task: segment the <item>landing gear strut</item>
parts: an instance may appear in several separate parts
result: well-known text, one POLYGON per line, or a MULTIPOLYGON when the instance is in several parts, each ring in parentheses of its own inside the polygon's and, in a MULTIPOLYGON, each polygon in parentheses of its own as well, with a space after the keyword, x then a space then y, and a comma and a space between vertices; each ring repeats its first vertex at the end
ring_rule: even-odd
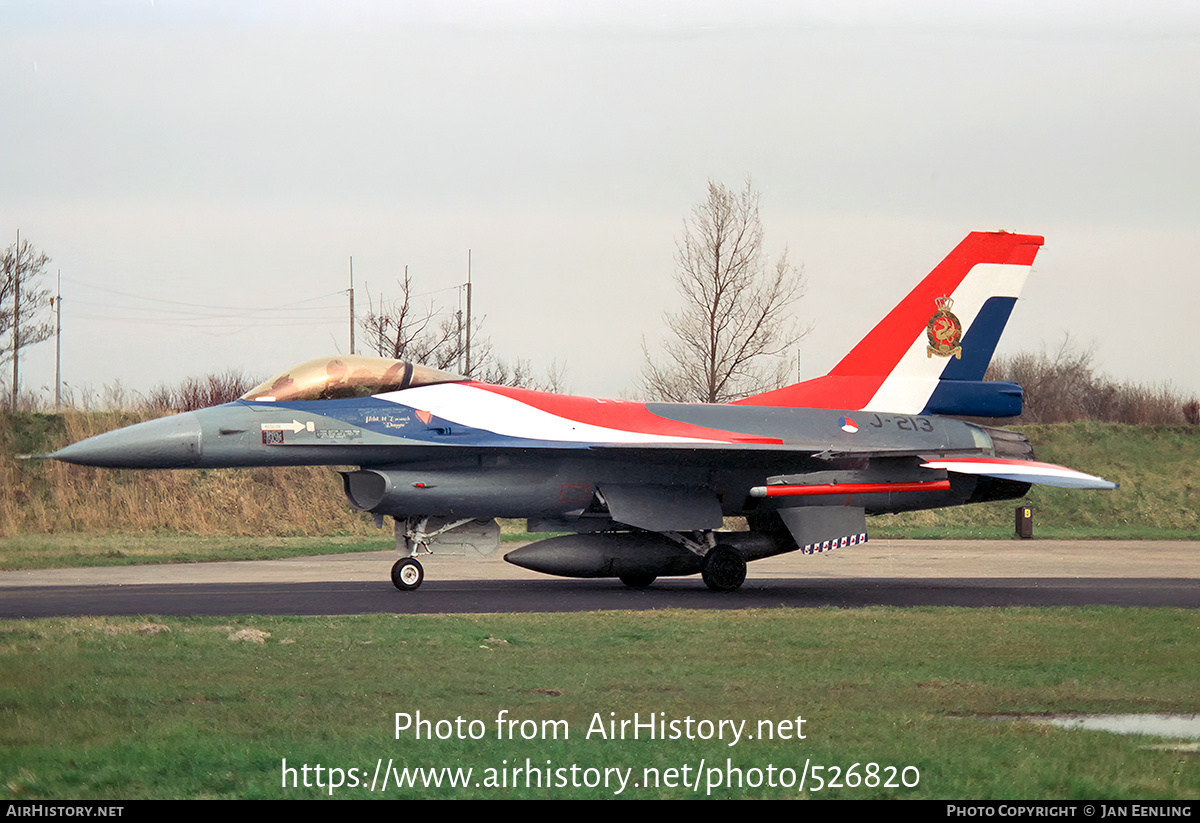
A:
POLYGON ((391 580, 396 588, 403 591, 409 591, 417 589, 423 581, 424 574, 422 565, 415 559, 411 557, 399 559, 393 566, 391 572, 391 580))
POLYGON ((472 520, 470 518, 448 521, 443 518, 432 518, 426 515, 406 518, 394 517, 397 549, 402 552, 408 552, 408 556, 403 557, 394 564, 391 571, 391 579, 395 587, 402 591, 410 591, 419 588, 424 578, 423 566, 415 559, 415 555, 422 553, 432 553, 429 545, 433 539, 472 520))
POLYGON ((663 536, 680 544, 701 558, 701 576, 709 590, 719 592, 728 592, 737 590, 746 581, 747 563, 742 553, 729 544, 716 544, 716 534, 712 531, 694 531, 690 533, 674 532, 662 532, 663 536))
POLYGON ((742 585, 746 578, 747 564, 740 552, 730 546, 721 544, 711 549, 704 557, 701 573, 706 586, 712 591, 721 592, 728 592, 736 590, 742 585))

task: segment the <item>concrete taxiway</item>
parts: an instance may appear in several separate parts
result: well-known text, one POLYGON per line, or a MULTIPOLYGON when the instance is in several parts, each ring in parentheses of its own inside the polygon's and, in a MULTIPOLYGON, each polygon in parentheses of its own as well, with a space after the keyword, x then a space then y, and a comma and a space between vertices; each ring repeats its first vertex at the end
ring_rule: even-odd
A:
POLYGON ((1200 608, 1200 541, 1041 541, 881 540, 820 555, 787 554, 752 563, 746 583, 738 592, 720 595, 707 591, 698 577, 660 579, 648 590, 631 590, 614 580, 578 580, 548 577, 503 562, 500 551, 492 557, 424 556, 425 584, 416 592, 395 591, 388 576, 395 552, 373 552, 275 560, 0 572, 0 617, 136 614, 191 615, 417 613, 606 610, 610 609, 791 607, 897 605, 1009 606, 1095 604, 1200 608))

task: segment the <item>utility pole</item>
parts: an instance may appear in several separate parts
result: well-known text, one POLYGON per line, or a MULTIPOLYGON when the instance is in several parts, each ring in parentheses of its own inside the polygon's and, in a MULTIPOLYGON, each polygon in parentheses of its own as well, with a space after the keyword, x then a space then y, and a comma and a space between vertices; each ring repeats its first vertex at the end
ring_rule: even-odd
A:
POLYGON ((353 273, 353 259, 351 254, 349 261, 349 275, 350 279, 349 296, 349 312, 350 318, 349 341, 349 353, 352 357, 355 353, 355 317, 354 296, 353 273))
POLYGON ((466 286, 466 320, 465 377, 471 377, 471 293, 472 288, 471 279, 471 251, 469 248, 468 253, 468 280, 466 286))
POLYGON ((16 245, 13 260, 14 298, 12 347, 13 369, 11 401, 11 410, 16 411, 17 407, 19 370, 18 364, 19 358, 19 320, 21 285, 20 280, 20 251, 19 228, 16 234, 16 245))
MULTIPOLYGON (((376 335, 377 343, 377 355, 380 359, 384 357, 384 339, 387 326, 384 317, 384 295, 381 290, 379 297, 379 311, 378 334, 376 335)), ((372 323, 371 317, 374 312, 373 304, 370 303, 369 287, 368 289, 368 296, 371 307, 371 311, 369 314, 368 324, 372 323)))
POLYGON ((463 370, 464 360, 463 356, 464 350, 463 326, 462 295, 461 290, 459 292, 459 308, 455 311, 456 333, 455 343, 458 354, 458 358, 454 368, 461 374, 463 370))
POLYGON ((61 278, 61 268, 58 272, 57 295, 54 301, 56 320, 56 377, 55 396, 56 412, 60 411, 61 405, 61 326, 62 315, 61 278))

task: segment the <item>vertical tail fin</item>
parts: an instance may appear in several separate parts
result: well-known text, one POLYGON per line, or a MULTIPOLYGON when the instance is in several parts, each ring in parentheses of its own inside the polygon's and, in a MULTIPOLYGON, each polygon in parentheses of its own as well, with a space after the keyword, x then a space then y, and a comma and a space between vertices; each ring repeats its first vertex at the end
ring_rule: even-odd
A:
POLYGON ((738 404, 900 412, 905 414, 936 413, 982 416, 1011 416, 1021 413, 1021 389, 1014 383, 984 383, 982 379, 1032 263, 1044 241, 1041 236, 972 232, 825 376, 740 400, 738 404))

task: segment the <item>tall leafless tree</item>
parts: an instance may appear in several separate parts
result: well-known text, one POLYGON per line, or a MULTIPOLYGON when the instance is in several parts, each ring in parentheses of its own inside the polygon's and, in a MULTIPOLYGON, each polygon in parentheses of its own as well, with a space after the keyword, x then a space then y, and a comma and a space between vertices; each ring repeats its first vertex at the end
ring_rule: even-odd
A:
POLYGON ((21 240, 19 248, 15 243, 6 248, 0 258, 0 363, 9 361, 13 355, 14 302, 18 279, 21 284, 18 307, 19 331, 16 343, 18 349, 44 341, 54 334, 54 324, 44 318, 51 304, 51 292, 41 284, 50 258, 26 240, 21 240))
POLYGON ((0 259, 0 363, 11 361, 11 381, 7 392, 9 406, 16 410, 19 400, 19 355, 22 348, 42 341, 52 336, 54 328, 50 321, 42 319, 52 302, 49 290, 42 287, 40 282, 50 258, 27 241, 20 241, 18 235, 18 241, 6 249, 0 259))
MULTIPOLYGON (((399 298, 387 302, 369 297, 369 311, 361 323, 369 347, 382 357, 411 361, 452 373, 464 372, 466 337, 465 328, 460 327, 459 316, 441 312, 433 302, 419 305, 412 294, 412 283, 407 270, 399 284, 399 298)), ((482 321, 477 318, 472 321, 470 373, 463 375, 493 384, 515 386, 544 391, 558 391, 563 389, 565 370, 556 362, 549 367, 544 379, 537 377, 528 360, 518 359, 510 364, 494 355, 490 340, 481 333, 482 321)))
MULTIPOLYGON (((465 346, 465 334, 461 331, 456 317, 442 315, 432 301, 420 306, 413 298, 411 279, 406 269, 403 280, 398 281, 399 297, 386 302, 381 298, 377 301, 369 296, 369 307, 367 315, 361 322, 369 347, 382 357, 411 361, 442 370, 457 371, 462 363, 465 346)), ((477 321, 472 335, 473 361, 484 362, 490 350, 490 343, 479 338, 477 321)))
POLYGON ((789 262, 786 249, 774 264, 769 263, 763 248, 763 232, 759 214, 760 195, 748 177, 740 192, 710 180, 707 199, 695 207, 684 223, 684 235, 677 241, 675 281, 685 303, 679 311, 663 315, 673 337, 663 343, 661 360, 655 360, 643 343, 646 359, 639 386, 644 395, 674 402, 723 403, 783 385, 790 371, 787 358, 781 356, 808 332, 791 317, 790 308, 806 291, 802 270, 789 262))

